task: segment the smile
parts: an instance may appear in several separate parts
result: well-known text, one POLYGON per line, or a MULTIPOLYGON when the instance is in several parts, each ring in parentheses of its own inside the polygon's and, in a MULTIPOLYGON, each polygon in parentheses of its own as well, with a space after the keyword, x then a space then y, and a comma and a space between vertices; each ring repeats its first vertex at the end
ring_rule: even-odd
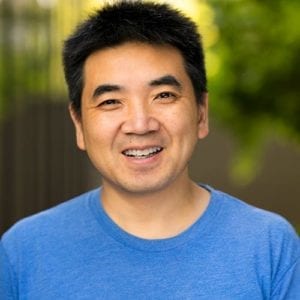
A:
POLYGON ((163 150, 163 148, 161 147, 150 147, 152 148, 142 149, 144 150, 136 149, 129 149, 122 152, 125 155, 129 157, 132 157, 140 159, 148 158, 157 154, 163 150))

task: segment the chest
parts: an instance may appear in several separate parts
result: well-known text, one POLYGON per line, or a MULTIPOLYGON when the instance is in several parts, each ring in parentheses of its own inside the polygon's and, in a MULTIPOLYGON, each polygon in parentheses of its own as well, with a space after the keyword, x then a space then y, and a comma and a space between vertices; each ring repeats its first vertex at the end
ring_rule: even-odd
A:
POLYGON ((20 286, 21 299, 264 299, 263 294, 267 288, 264 284, 264 276, 257 271, 255 257, 249 255, 244 257, 233 251, 229 253, 215 249, 202 249, 195 246, 163 251, 151 252, 110 245, 109 247, 82 247, 78 249, 65 249, 58 255, 37 258, 35 262, 27 268, 28 273, 23 275, 23 280, 20 286))

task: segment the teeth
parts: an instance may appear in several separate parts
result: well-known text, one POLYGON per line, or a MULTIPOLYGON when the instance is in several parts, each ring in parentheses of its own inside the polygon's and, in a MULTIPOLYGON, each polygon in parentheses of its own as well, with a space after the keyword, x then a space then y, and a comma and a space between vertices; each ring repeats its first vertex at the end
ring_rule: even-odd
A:
POLYGON ((145 150, 132 149, 124 151, 124 154, 127 156, 135 157, 140 158, 142 158, 150 156, 156 153, 161 151, 163 149, 160 147, 150 147, 152 148, 144 149, 145 150))

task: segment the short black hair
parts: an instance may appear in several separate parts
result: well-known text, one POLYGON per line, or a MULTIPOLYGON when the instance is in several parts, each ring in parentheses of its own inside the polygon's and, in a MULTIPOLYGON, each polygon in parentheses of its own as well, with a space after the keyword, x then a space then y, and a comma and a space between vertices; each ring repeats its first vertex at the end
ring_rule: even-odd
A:
POLYGON ((103 7, 78 26, 74 33, 65 41, 63 51, 63 61, 65 76, 68 87, 70 100, 75 111, 79 114, 81 113, 81 99, 84 82, 83 73, 84 64, 88 56, 98 50, 123 44, 126 42, 140 42, 155 45, 169 45, 178 49, 183 56, 187 73, 191 79, 196 97, 198 103, 202 104, 203 93, 207 91, 206 75, 202 42, 195 23, 185 16, 179 11, 171 7, 167 4, 159 4, 150 2, 136 1, 124 1, 124 0, 103 7))

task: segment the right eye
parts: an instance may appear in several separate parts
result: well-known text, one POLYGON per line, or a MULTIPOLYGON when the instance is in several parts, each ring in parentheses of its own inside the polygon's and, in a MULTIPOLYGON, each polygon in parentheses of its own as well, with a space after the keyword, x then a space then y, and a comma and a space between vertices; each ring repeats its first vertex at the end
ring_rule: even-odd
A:
POLYGON ((110 106, 115 105, 120 103, 118 100, 114 99, 110 99, 103 101, 97 106, 110 106))
POLYGON ((96 106, 99 108, 105 111, 115 110, 115 109, 119 108, 119 107, 121 103, 121 101, 116 99, 109 99, 102 101, 96 106))

